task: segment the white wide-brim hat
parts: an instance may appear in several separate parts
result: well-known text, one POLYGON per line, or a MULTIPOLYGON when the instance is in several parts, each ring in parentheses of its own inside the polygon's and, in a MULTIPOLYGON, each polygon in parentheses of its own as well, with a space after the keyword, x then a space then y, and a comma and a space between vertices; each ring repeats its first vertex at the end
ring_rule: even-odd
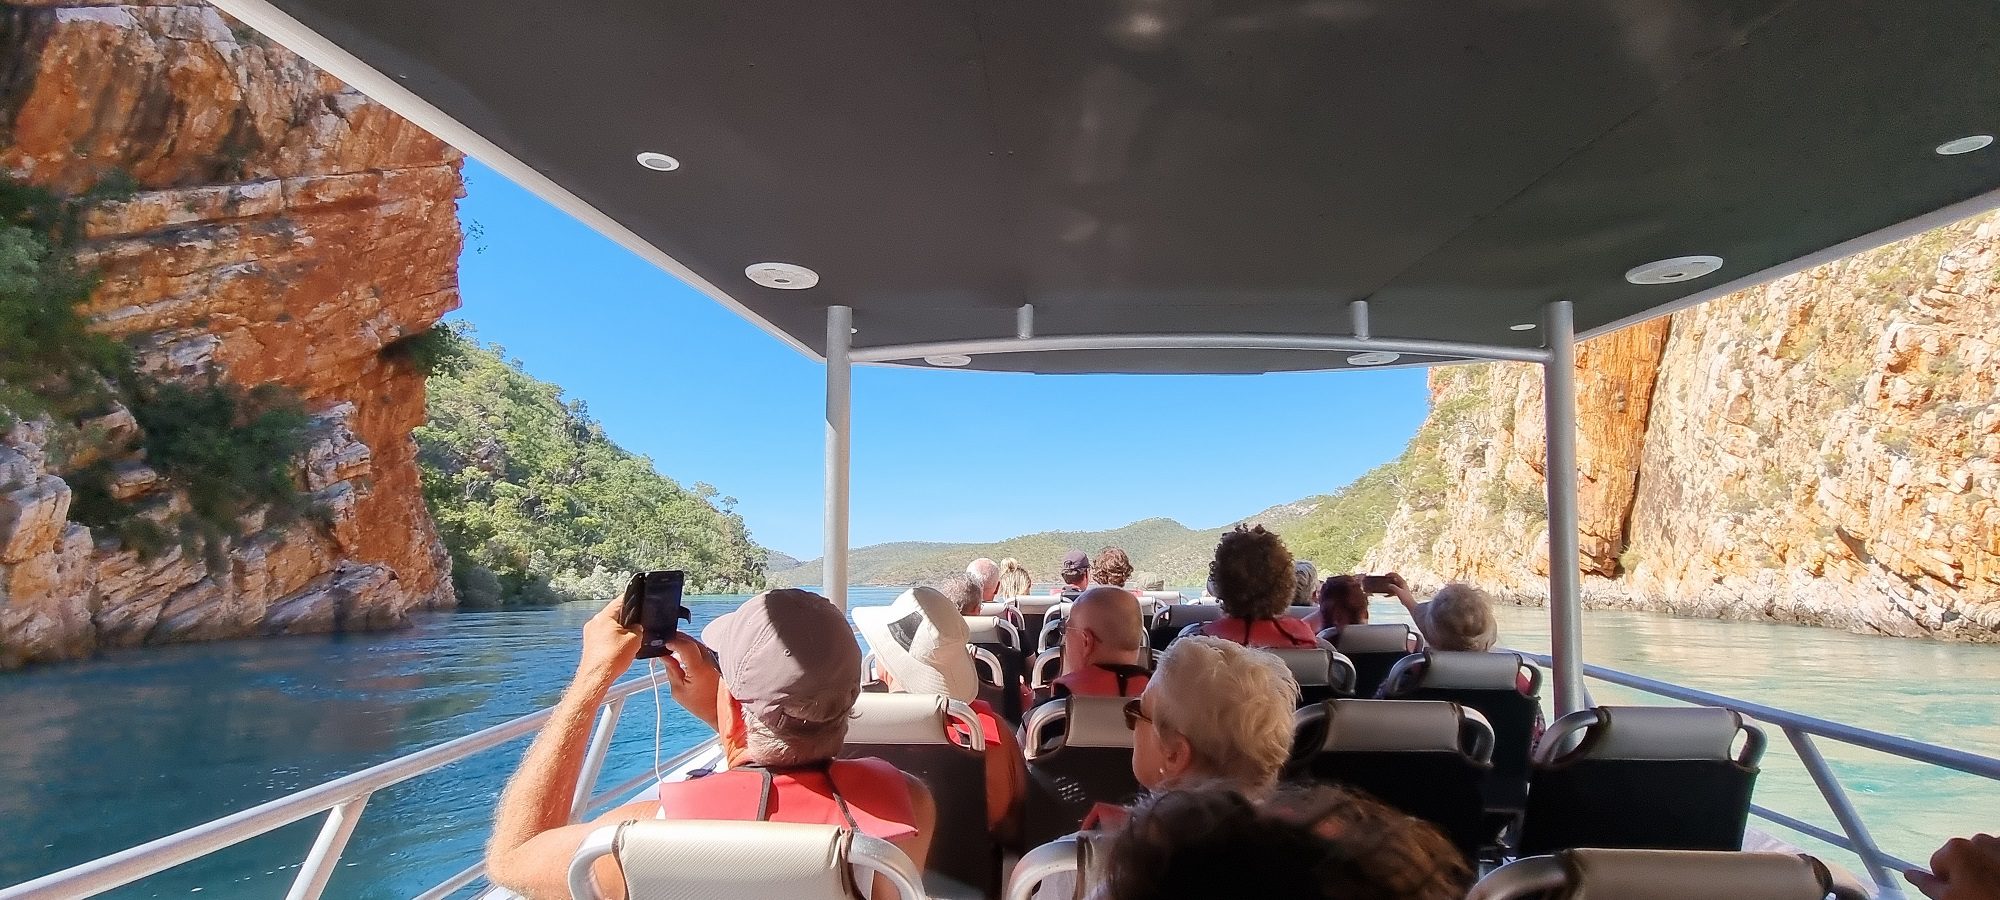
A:
POLYGON ((969 631, 963 615, 945 595, 927 586, 908 590, 886 607, 855 607, 851 616, 879 665, 889 672, 902 692, 940 694, 968 703, 977 696, 979 683, 968 648, 969 631))

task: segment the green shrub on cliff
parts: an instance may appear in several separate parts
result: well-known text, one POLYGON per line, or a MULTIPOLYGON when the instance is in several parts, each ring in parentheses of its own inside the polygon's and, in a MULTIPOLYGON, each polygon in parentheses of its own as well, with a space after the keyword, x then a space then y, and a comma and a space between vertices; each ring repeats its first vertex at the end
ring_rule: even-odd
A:
POLYGON ((457 331, 444 330, 422 340, 426 353, 439 357, 429 381, 429 421, 416 430, 426 498, 453 561, 455 583, 464 604, 479 605, 601 598, 629 572, 653 568, 686 568, 691 592, 728 592, 761 588, 765 580, 764 551, 753 543, 730 498, 711 503, 713 489, 699 484, 693 491, 657 473, 647 458, 631 454, 612 443, 581 402, 564 402, 560 387, 536 380, 502 359, 498 348, 481 346, 457 331))
POLYGON ((1396 510, 1407 468, 1407 454, 1367 472, 1339 491, 1318 499, 1317 507, 1302 520, 1283 529, 1285 540, 1295 558, 1313 561, 1323 575, 1354 571, 1364 555, 1382 541, 1389 518, 1396 510))

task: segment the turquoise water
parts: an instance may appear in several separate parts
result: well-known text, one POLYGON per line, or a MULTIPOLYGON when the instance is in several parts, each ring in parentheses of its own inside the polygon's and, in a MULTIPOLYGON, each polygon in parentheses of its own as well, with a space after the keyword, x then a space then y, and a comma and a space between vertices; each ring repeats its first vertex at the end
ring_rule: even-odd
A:
MULTIPOLYGON (((0 885, 11 884, 127 847, 529 712, 554 700, 574 665, 578 629, 595 605, 574 604, 546 609, 435 615, 393 634, 290 638, 159 648, 109 654, 94 661, 0 675, 0 885)), ((1594 663, 2000 757, 2000 649, 1873 638, 1803 628, 1602 612, 1586 616, 1586 650, 1594 663)), ((329 898, 408 898, 476 859, 499 790, 526 739, 375 795, 329 889, 329 898)), ((1822 742, 1880 839, 1892 851, 1919 861, 1950 834, 2000 827, 2000 787, 1822 742)), ((321 820, 315 818, 116 892, 115 897, 265 898, 282 895, 321 820)), ((1831 827, 1833 823, 1781 736, 1774 733, 1758 793, 1761 803, 1831 827)), ((642 694, 630 703, 605 774, 607 785, 639 773, 652 763, 652 699, 642 694)), ((1547 625, 1540 610, 1501 609, 1503 638, 1525 649, 1546 650, 1547 625)), ((706 730, 667 700, 663 721, 668 752, 706 736, 706 730)), ((698 627, 738 599, 693 603, 698 627)), ((856 588, 855 603, 887 602, 894 591, 856 588)), ((1594 685, 1599 702, 1630 702, 1631 697, 1594 685)))

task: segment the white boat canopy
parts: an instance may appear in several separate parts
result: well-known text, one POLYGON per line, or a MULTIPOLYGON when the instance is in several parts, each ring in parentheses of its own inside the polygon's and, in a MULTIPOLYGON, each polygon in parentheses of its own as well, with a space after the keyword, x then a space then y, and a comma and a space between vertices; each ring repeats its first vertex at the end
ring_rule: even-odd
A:
POLYGON ((853 362, 1035 372, 1246 373, 1506 359, 1544 363, 1549 378, 1551 561, 1558 708, 1579 708, 1572 343, 2000 204, 2000 149, 1983 149, 2000 124, 2000 7, 1989 0, 1543 0, 1452 4, 1349 0, 917 0, 824 4, 779 0, 605 0, 581 5, 522 0, 215 0, 217 5, 725 304, 783 341, 828 363, 827 592, 845 602, 849 367, 853 362))

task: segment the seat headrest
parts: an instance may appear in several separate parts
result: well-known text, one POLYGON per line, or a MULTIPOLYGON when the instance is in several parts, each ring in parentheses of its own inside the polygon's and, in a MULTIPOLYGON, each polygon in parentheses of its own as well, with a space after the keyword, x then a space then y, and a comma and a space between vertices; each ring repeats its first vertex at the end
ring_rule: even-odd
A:
POLYGON ((1558 855, 1567 873, 1572 900, 1661 900, 1708 896, 1728 897, 1732 900, 1820 900, 1833 890, 1832 879, 1825 866, 1809 856, 1791 854, 1702 851, 1574 849, 1558 855))
POLYGON ((1339 630, 1334 644, 1341 653, 1352 655, 1358 653, 1410 653, 1413 632, 1409 626, 1399 623, 1349 625, 1339 630))
POLYGON ((1039 614, 1044 613, 1051 607, 1057 604, 1062 599, 1057 595, 1048 595, 1044 596, 1027 596, 1014 598, 1014 602, 1017 608, 1025 614, 1039 614))
POLYGON ((1597 707, 1598 722, 1587 729, 1582 741, 1568 758, 1643 760, 1734 760, 1732 749, 1737 733, 1742 727, 1741 717, 1734 711, 1711 707, 1597 707))
POLYGON ((848 900, 847 835, 837 826, 738 821, 641 820, 624 824, 617 835, 616 853, 626 884, 628 898, 695 898, 723 900, 783 897, 787 900, 848 900))
POLYGON ((1009 609, 1009 604, 1005 602, 982 602, 978 615, 996 617, 1004 616, 1009 609))
POLYGON ((1007 630, 1012 626, 998 616, 979 615, 964 617, 968 630, 968 643, 977 644, 996 644, 1007 646, 1015 646, 1014 632, 1007 630))
POLYGON ((850 745, 940 745, 952 743, 947 734, 947 696, 935 694, 884 693, 864 693, 857 698, 845 742, 850 745))
POLYGON ((1429 651, 1424 655, 1424 668, 1417 686, 1427 688, 1465 690, 1496 690, 1517 691, 1523 657, 1511 652, 1429 651))
POLYGON ((1169 604, 1178 604, 1183 596, 1177 591, 1149 591, 1140 592, 1141 598, 1169 604))
MULTIPOLYGON (((1461 710, 1457 704, 1440 701, 1336 699, 1317 706, 1325 708, 1326 728, 1320 750, 1342 752, 1413 751, 1462 751, 1461 710)), ((1299 714, 1301 723, 1313 717, 1315 707, 1308 707, 1299 714)))
POLYGON ((1159 624, 1171 626, 1184 626, 1191 623, 1214 621, 1221 618, 1223 614, 1220 604, 1181 604, 1167 607, 1161 610, 1157 620, 1159 624))
POLYGON ((1071 696, 1064 701, 1067 705, 1062 746, 1076 748, 1132 748, 1134 744, 1133 730, 1127 728, 1124 722, 1123 709, 1130 698, 1117 697, 1071 696))
POLYGON ((1286 615, 1295 618, 1304 618, 1312 614, 1317 611, 1317 607, 1313 605, 1293 605, 1288 608, 1286 615))
POLYGON ((1262 652, 1276 656, 1286 664, 1296 682, 1302 686, 1324 686, 1336 683, 1334 676, 1334 652, 1324 647, 1299 647, 1295 648, 1262 648, 1262 652))

